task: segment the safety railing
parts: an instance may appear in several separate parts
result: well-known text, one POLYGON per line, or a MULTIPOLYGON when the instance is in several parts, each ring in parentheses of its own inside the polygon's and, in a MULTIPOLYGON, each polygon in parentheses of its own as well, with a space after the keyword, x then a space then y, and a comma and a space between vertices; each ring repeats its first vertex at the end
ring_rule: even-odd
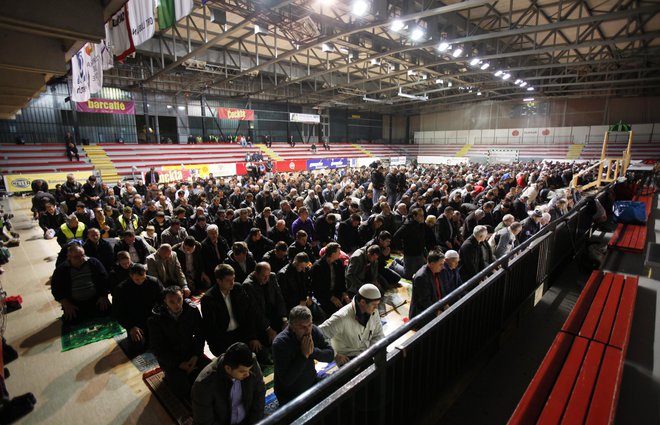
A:
MULTIPOLYGON (((317 423, 325 424, 404 423, 419 423, 442 391, 447 390, 454 380, 462 375, 479 354, 499 337, 508 321, 514 316, 520 307, 541 284, 547 286, 548 277, 576 253, 589 236, 593 221, 585 198, 566 214, 543 228, 538 233, 505 256, 499 259, 451 293, 298 397, 276 411, 260 423, 265 424, 317 423), (416 333, 402 343, 396 343, 400 338, 416 328, 416 333), (440 308, 447 304, 451 306, 443 312, 440 308)), ((601 197, 612 187, 613 183, 599 191, 596 197, 601 197)))

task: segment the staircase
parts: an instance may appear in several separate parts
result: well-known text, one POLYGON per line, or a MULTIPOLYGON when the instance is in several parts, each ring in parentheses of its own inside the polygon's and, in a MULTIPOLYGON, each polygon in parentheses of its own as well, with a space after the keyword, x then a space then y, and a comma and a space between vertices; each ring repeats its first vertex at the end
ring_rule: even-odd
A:
POLYGON ((471 144, 465 144, 460 150, 456 152, 455 156, 458 157, 463 157, 467 156, 468 152, 472 149, 473 145, 471 144))
POLYGON ((91 163, 98 172, 100 173, 102 181, 108 184, 121 180, 117 170, 105 151, 100 145, 89 145, 83 147, 91 163))
POLYGON ((572 144, 569 148, 566 157, 567 160, 576 160, 580 158, 583 150, 584 150, 585 146, 584 144, 572 144))
POLYGON ((276 161, 280 161, 284 159, 275 152, 275 151, 270 148, 269 148, 264 144, 258 144, 256 145, 265 155, 265 156, 271 159, 276 161))
POLYGON ((357 144, 351 143, 351 147, 352 146, 358 150, 363 153, 368 157, 373 157, 374 155, 370 152, 357 144))

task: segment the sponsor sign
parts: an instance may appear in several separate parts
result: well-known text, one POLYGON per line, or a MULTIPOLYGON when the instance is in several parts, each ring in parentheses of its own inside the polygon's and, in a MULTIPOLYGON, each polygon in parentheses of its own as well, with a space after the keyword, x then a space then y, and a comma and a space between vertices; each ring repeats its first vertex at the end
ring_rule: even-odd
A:
POLYGON ((469 158, 465 157, 456 157, 434 156, 418 156, 416 161, 420 164, 436 164, 453 165, 464 164, 469 163, 469 158))
POLYGON ((538 128, 527 128, 523 130, 523 136, 537 137, 539 136, 539 132, 538 128))
POLYGON ((307 160, 307 168, 310 170, 328 169, 348 167, 348 158, 321 158, 323 159, 307 160))
POLYGON ((218 108, 218 119, 254 121, 254 110, 241 109, 235 108, 224 108, 220 107, 222 108, 218 108))
POLYGON ((215 176, 228 176, 236 174, 236 163, 217 163, 215 164, 198 164, 176 165, 163 166, 161 169, 167 171, 172 171, 185 169, 186 170, 190 170, 195 176, 206 177, 211 173, 215 176))
MULTIPOLYGON (((59 173, 48 173, 26 174, 17 173, 3 176, 7 192, 14 193, 27 191, 31 191, 31 184, 33 180, 42 179, 48 183, 49 188, 54 189, 56 184, 62 184, 66 182, 66 176, 70 173, 63 172, 59 173)), ((92 173, 89 171, 84 172, 74 172, 72 173, 79 182, 85 182, 92 173)))
MULTIPOLYGON (((179 166, 177 169, 163 170, 159 171, 159 184, 172 182, 189 180, 194 174, 198 174, 198 169, 183 169, 179 166)), ((143 178, 144 181, 144 175, 143 178)))
POLYGON ((360 158, 350 158, 349 163, 350 167, 357 167, 368 166, 370 165, 374 162, 380 160, 379 158, 373 157, 362 157, 360 158))
POLYGON ((135 115, 135 102, 133 101, 98 99, 90 99, 85 102, 76 102, 76 112, 97 113, 120 114, 135 115))
POLYGON ((390 165, 394 166, 405 165, 406 165, 406 158, 405 156, 401 156, 399 157, 391 157, 390 160, 390 165))
POLYGON ((310 123, 319 124, 320 122, 320 115, 311 114, 295 113, 290 113, 290 122, 310 123))
POLYGON ((276 161, 274 164, 274 172, 292 172, 303 171, 307 170, 307 160, 294 159, 288 160, 276 161))

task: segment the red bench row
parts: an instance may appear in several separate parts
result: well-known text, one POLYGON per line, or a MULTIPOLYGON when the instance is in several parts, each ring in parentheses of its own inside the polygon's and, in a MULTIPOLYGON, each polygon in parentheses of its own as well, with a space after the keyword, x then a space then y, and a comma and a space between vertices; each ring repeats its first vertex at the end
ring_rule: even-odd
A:
MULTIPOLYGON (((646 243, 647 233, 647 225, 627 224, 620 223, 617 226, 608 244, 609 247, 627 252, 640 253, 644 251, 646 243)), ((644 202, 646 207, 646 213, 647 219, 650 215, 653 195, 638 195, 632 199, 637 202, 644 202)), ((641 190, 649 191, 646 186, 641 190)))
POLYGON ((509 421, 509 425, 538 424, 614 424, 617 404, 635 305, 639 277, 594 271, 567 320, 555 340, 509 421))

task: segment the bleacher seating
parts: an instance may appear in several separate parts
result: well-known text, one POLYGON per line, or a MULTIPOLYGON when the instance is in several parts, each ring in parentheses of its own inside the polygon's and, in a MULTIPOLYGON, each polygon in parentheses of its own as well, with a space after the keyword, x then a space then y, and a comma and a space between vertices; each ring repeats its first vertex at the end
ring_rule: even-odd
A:
POLYGON ((615 415, 635 306, 638 283, 638 277, 604 272, 596 270, 592 274, 564 325, 555 340, 509 421, 509 425, 574 423, 587 424, 614 424, 615 415))
POLYGON ((87 160, 84 150, 79 146, 79 153, 80 161, 69 161, 65 151, 64 142, 60 145, 50 144, 22 145, 4 145, 0 147, 0 157, 2 160, 2 174, 17 173, 34 173, 57 172, 86 171, 92 171, 93 167, 87 160))
MULTIPOLYGON (((647 224, 627 224, 619 223, 608 242, 608 246, 611 248, 634 253, 641 253, 645 250, 647 235, 647 224)), ((652 204, 654 188, 650 185, 640 188, 640 195, 633 196, 633 201, 645 203, 647 220, 650 216, 652 204)))
MULTIPOLYGON (((638 141, 633 136, 633 143, 631 153, 632 160, 656 160, 660 158, 660 142, 646 142, 638 141)), ((580 159, 592 160, 596 160, 600 159, 602 148, 602 141, 586 143, 580 159)), ((613 157, 621 157, 627 148, 627 141, 608 141, 606 156, 613 157)))

